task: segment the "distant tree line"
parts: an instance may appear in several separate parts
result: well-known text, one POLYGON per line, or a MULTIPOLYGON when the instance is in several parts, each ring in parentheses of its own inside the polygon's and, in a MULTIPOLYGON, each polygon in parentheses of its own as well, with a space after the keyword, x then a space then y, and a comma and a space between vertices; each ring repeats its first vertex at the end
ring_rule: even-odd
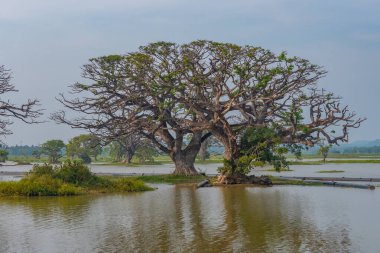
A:
POLYGON ((367 154, 380 153, 380 146, 373 146, 371 147, 358 147, 332 148, 330 152, 332 153, 341 154, 367 154))
POLYGON ((40 150, 40 147, 38 146, 30 145, 32 146, 26 145, 17 145, 13 146, 8 146, 3 148, 7 151, 8 151, 8 155, 11 156, 32 156, 33 154, 33 152, 40 150))
MULTIPOLYGON (((8 158, 8 156, 32 156, 38 159, 42 157, 48 157, 50 163, 57 163, 61 157, 66 156, 71 159, 79 159, 86 163, 90 163, 92 160, 97 161, 99 156, 111 158, 112 162, 126 163, 127 164, 132 163, 132 158, 135 158, 139 163, 143 164, 146 162, 154 162, 154 157, 160 154, 159 150, 146 139, 137 136, 121 137, 117 139, 105 141, 94 135, 88 134, 81 134, 70 139, 66 145, 62 140, 49 140, 38 146, 32 145, 24 145, 6 146, 0 147, 0 162, 8 158)), ((199 159, 203 161, 211 156, 209 150, 213 147, 220 148, 222 145, 212 138, 199 150, 199 159)))

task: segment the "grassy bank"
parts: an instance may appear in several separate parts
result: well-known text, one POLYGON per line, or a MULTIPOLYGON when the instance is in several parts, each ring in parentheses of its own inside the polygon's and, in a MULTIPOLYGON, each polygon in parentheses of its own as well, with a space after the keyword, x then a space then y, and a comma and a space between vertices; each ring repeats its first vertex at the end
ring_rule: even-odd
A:
POLYGON ((327 160, 325 164, 322 160, 320 161, 290 161, 289 164, 292 165, 315 165, 334 164, 380 164, 380 160, 366 159, 348 160, 350 159, 344 160, 345 159, 342 159, 338 160, 327 160))
POLYGON ((366 163, 379 164, 380 162, 380 160, 363 159, 359 159, 357 160, 329 160, 325 163, 337 163, 335 164, 344 163, 366 163))
MULTIPOLYGON (((339 154, 333 153, 329 153, 328 156, 328 158, 350 159, 355 158, 361 159, 364 158, 369 158, 367 159, 376 158, 380 158, 380 154, 378 153, 366 153, 368 154, 362 153, 363 154, 355 153, 339 154)), ((309 159, 322 159, 322 156, 318 154, 302 154, 302 158, 309 159)), ((290 154, 286 157, 295 159, 296 158, 295 156, 290 154)))
POLYGON ((169 184, 188 183, 195 183, 199 182, 208 178, 207 176, 199 175, 191 176, 177 175, 169 174, 165 174, 163 175, 150 175, 140 176, 135 178, 136 180, 140 180, 144 182, 151 183, 164 183, 169 184))
POLYGON ((346 171, 343 170, 319 170, 321 171, 317 171, 317 173, 342 173, 346 171))
POLYGON ((323 183, 321 182, 306 182, 302 180, 288 180, 272 176, 269 176, 269 177, 272 181, 273 185, 290 185, 307 186, 323 186, 323 183))
MULTIPOLYGON (((194 176, 171 175, 167 175, 156 175, 142 176, 134 178, 135 179, 143 181, 149 183, 159 183, 172 184, 193 183, 198 183, 206 179, 208 179, 212 182, 216 182, 216 177, 209 177, 200 175, 194 176)), ((305 182, 301 180, 289 180, 283 179, 273 176, 269 176, 269 177, 272 181, 273 185, 292 185, 315 186, 321 186, 324 184, 320 183, 311 183, 305 182)))
POLYGON ((78 162, 67 161, 63 165, 54 167, 51 165, 35 165, 31 171, 22 179, 16 182, 0 182, 0 196, 63 196, 76 195, 88 193, 126 192, 134 192, 152 190, 152 188, 146 185, 140 180, 133 178, 122 178, 100 177, 91 173, 88 167, 78 162))
POLYGON ((97 166, 113 166, 130 167, 139 167, 149 165, 160 165, 164 164, 164 163, 157 161, 148 162, 150 161, 143 163, 139 163, 133 162, 128 164, 123 162, 95 162, 90 165, 97 166))
POLYGON ((290 172, 294 170, 286 168, 282 168, 278 170, 275 169, 275 168, 271 168, 273 169, 268 169, 263 171, 274 172, 290 172))

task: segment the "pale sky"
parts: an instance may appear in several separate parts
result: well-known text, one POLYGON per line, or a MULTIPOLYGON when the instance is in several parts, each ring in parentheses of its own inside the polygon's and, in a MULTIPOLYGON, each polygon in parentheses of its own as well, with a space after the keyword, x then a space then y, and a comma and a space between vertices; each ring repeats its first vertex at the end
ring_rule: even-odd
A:
MULTIPOLYGON (((194 0, 190 1, 178 0, 75 0, 0 0, 0 64, 11 69, 14 77, 13 82, 20 91, 16 96, 10 96, 15 102, 24 101, 28 98, 38 98, 46 110, 43 118, 47 119, 49 114, 62 108, 55 98, 60 92, 68 92, 68 86, 80 80, 81 67, 90 58, 111 54, 121 54, 136 50, 138 46, 157 41, 166 41, 185 43, 199 39, 203 39, 258 46, 278 52, 287 51, 289 56, 294 55, 308 59, 313 63, 323 65, 328 72, 328 76, 320 81, 321 86, 342 96, 344 102, 360 115, 368 118, 361 128, 352 130, 350 140, 366 140, 380 138, 380 98, 380 77, 379 73, 380 45, 380 1, 370 0, 240 0, 194 0)), ((37 145, 49 139, 61 139, 66 141, 81 132, 51 122, 35 125, 27 125, 16 121, 10 128, 15 134, 5 137, 4 142, 10 145, 20 144, 37 145)), ((8 99, 8 95, 1 98, 8 99)))

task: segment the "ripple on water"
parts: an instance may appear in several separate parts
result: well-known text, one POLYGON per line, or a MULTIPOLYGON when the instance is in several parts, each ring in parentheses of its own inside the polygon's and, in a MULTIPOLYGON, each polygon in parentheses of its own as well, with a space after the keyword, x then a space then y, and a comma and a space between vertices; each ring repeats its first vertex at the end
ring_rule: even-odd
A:
POLYGON ((0 206, 0 252, 142 252, 203 252, 207 250, 218 252, 248 251, 253 250, 260 252, 375 252, 380 246, 380 241, 376 238, 378 227, 375 221, 380 210, 380 196, 378 192, 358 189, 346 189, 323 187, 309 187, 291 186, 264 188, 250 187, 219 187, 199 189, 191 187, 160 185, 158 190, 144 193, 50 198, 1 198, 0 206), (366 210, 365 220, 363 216, 363 205, 366 210))

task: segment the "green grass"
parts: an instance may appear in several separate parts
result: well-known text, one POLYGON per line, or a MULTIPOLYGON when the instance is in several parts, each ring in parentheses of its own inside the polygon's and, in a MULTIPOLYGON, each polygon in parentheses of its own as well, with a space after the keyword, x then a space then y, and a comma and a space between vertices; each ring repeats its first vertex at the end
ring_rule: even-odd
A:
MULTIPOLYGON (((367 158, 380 158, 380 154, 379 153, 361 154, 341 154, 329 153, 328 158, 367 158)), ((313 159, 317 158, 322 159, 322 156, 317 154, 312 155, 308 154, 304 154, 303 153, 302 158, 309 159, 313 159)), ((291 158, 295 158, 295 156, 293 155, 288 155, 287 157, 291 158)))
POLYGON ((357 159, 359 160, 328 160, 327 163, 334 163, 338 164, 343 163, 369 163, 376 164, 380 163, 380 160, 373 160, 359 159, 361 160, 357 159))
POLYGON ((320 161, 290 161, 289 164, 292 165, 314 165, 333 164, 380 164, 380 160, 361 159, 355 160, 346 160, 340 159, 342 160, 326 160, 326 162, 325 164, 322 160, 320 161))
MULTIPOLYGON (((171 175, 150 175, 148 176, 141 176, 134 178, 148 183, 159 183, 170 184, 193 183, 198 183, 206 179, 210 179, 211 183, 216 181, 216 177, 210 177, 199 175, 193 176, 171 175)), ((323 186, 323 184, 321 183, 307 183, 301 180, 287 180, 283 179, 273 176, 269 176, 273 183, 273 185, 292 185, 315 186, 323 186)))
POLYGON ((8 158, 7 160, 16 162, 17 164, 21 165, 35 163, 44 163, 48 162, 48 158, 47 157, 43 157, 39 158, 39 159, 32 156, 8 156, 8 158))
POLYGON ((314 161, 289 161, 289 165, 322 165, 323 163, 324 162, 314 161))
POLYGON ((342 173, 346 171, 343 170, 319 170, 321 171, 317 171, 317 173, 342 173))
POLYGON ((287 172, 294 171, 292 169, 282 168, 279 170, 277 170, 273 168, 271 169, 265 170, 263 171, 274 172, 287 172))
POLYGON ((158 161, 154 161, 152 162, 146 162, 143 164, 139 163, 135 163, 133 162, 128 164, 121 162, 106 162, 98 164, 96 163, 92 163, 92 165, 97 166, 116 166, 133 167, 138 167, 148 165, 162 165, 163 163, 158 161))
POLYGON ((164 183, 168 184, 187 183, 195 183, 199 182, 208 178, 208 177, 201 175, 188 176, 180 175, 166 174, 164 175, 147 175, 136 177, 137 180, 140 180, 144 182, 151 183, 164 183))
POLYGON ((76 195, 88 193, 125 192, 135 192, 152 190, 154 189, 144 184, 144 182, 135 178, 123 178, 101 177, 97 176, 90 172, 88 167, 78 162, 67 161, 63 165, 54 167, 51 165, 35 165, 31 171, 24 178, 19 181, 13 182, 0 182, 0 196, 63 196, 76 195))
POLYGON ((302 180, 290 180, 282 179, 277 177, 271 176, 268 177, 272 180, 273 185, 289 185, 306 186, 323 186, 323 183, 321 182, 305 182, 302 180))
POLYGON ((0 196, 61 196, 78 195, 82 193, 82 189, 80 187, 65 183, 61 180, 52 178, 46 175, 33 178, 25 178, 19 181, 15 182, 0 182, 0 196))

